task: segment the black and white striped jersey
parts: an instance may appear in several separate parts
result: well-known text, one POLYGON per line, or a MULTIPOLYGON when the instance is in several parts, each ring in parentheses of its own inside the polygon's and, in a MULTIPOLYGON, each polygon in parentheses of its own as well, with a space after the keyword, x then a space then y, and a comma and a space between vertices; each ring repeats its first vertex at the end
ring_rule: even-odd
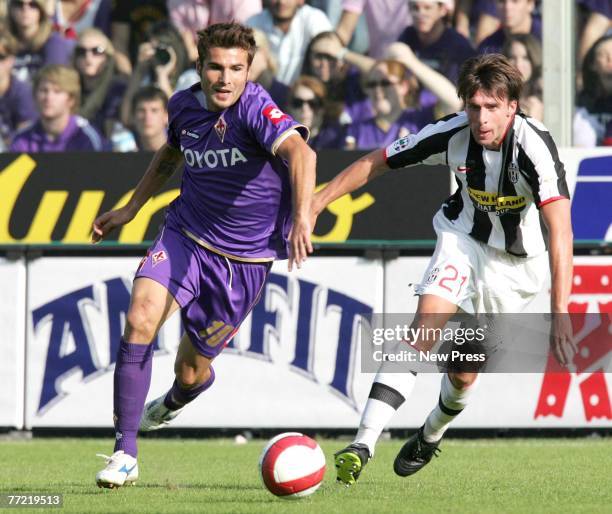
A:
POLYGON ((471 133, 466 112, 451 115, 423 128, 419 133, 398 139, 384 150, 384 158, 390 168, 395 169, 419 164, 448 165, 455 175, 458 189, 442 206, 436 217, 438 222, 452 230, 467 234, 482 242, 516 256, 529 257, 540 254, 546 250, 538 210, 541 206, 561 198, 570 198, 563 165, 559 159, 557 149, 547 129, 539 122, 520 113, 515 116, 514 121, 505 136, 500 151, 491 151, 476 143, 471 133))

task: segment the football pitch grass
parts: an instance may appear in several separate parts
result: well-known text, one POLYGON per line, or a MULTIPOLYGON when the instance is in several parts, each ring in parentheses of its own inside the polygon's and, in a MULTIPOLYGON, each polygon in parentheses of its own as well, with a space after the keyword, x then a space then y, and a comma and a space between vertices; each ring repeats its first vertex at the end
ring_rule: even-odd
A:
POLYGON ((258 458, 266 441, 256 440, 240 446, 227 439, 148 439, 140 441, 140 477, 136 486, 113 490, 99 489, 94 482, 95 473, 104 466, 104 460, 95 457, 96 453, 111 453, 111 441, 99 439, 37 439, 26 441, 0 441, 0 493, 63 493, 65 505, 60 509, 18 509, 17 512, 132 513, 266 513, 366 514, 377 513, 612 513, 612 439, 511 439, 443 440, 441 455, 416 475, 403 479, 393 475, 392 462, 403 442, 398 439, 379 443, 375 459, 369 464, 355 486, 347 488, 336 483, 333 465, 333 452, 347 445, 347 440, 319 440, 327 458, 327 472, 321 488, 310 498, 292 501, 277 499, 264 489, 258 474, 258 458))

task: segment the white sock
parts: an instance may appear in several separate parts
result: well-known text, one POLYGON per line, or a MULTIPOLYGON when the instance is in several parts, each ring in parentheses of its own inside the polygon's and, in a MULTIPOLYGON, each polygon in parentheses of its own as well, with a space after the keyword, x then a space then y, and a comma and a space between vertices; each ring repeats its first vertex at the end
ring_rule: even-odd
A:
POLYGON ((382 432, 399 407, 412 392, 416 379, 416 375, 410 372, 402 373, 389 373, 379 372, 375 377, 370 394, 363 412, 357 434, 353 442, 366 444, 372 457, 374 454, 375 446, 382 432))
POLYGON ((463 389, 459 389, 454 386, 449 378, 448 374, 444 374, 441 385, 440 398, 438 404, 431 412, 427 418, 424 426, 423 433, 425 441, 430 442, 435 442, 441 439, 447 429, 452 421, 467 405, 470 397, 478 384, 479 376, 471 386, 463 389))

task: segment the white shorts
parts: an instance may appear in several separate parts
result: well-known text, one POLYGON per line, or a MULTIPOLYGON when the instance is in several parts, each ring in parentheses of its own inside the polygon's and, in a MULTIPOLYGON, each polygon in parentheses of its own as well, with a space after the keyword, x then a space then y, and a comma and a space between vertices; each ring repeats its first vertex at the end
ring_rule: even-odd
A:
POLYGON ((415 287, 416 295, 431 294, 441 297, 457 306, 467 314, 502 313, 518 313, 523 311, 526 307, 543 288, 549 275, 548 253, 529 258, 515 257, 503 251, 495 249, 474 239, 470 236, 436 227, 437 241, 435 251, 425 273, 422 283, 415 287))

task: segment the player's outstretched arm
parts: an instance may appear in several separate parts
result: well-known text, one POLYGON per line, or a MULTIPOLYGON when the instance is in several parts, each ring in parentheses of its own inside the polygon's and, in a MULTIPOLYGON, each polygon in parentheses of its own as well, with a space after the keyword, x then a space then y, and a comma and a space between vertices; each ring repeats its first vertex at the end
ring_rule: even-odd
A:
POLYGON ((317 217, 328 205, 345 194, 352 192, 389 170, 384 158, 384 150, 378 149, 357 160, 342 171, 330 182, 321 190, 314 195, 311 210, 311 221, 313 228, 317 217))
POLYGON ((559 199, 541 207, 542 216, 549 233, 549 253, 551 277, 551 311, 553 315, 551 330, 551 343, 552 349, 559 363, 565 366, 569 364, 576 349, 573 341, 571 321, 568 314, 568 306, 572 283, 573 263, 573 237, 570 212, 570 201, 566 199, 559 199))
POLYGON ((313 250, 310 238, 312 227, 310 223, 310 212, 312 199, 316 181, 316 154, 298 134, 290 136, 283 141, 276 153, 288 163, 289 174, 292 192, 293 220, 292 228, 289 237, 289 251, 288 270, 292 271, 294 262, 299 269, 302 263, 313 250))
POLYGON ((155 154, 147 170, 134 191, 129 201, 124 207, 104 213, 95 220, 93 224, 92 242, 96 243, 104 239, 114 229, 131 221, 150 197, 160 189, 169 178, 183 163, 183 156, 180 150, 165 144, 155 154))

